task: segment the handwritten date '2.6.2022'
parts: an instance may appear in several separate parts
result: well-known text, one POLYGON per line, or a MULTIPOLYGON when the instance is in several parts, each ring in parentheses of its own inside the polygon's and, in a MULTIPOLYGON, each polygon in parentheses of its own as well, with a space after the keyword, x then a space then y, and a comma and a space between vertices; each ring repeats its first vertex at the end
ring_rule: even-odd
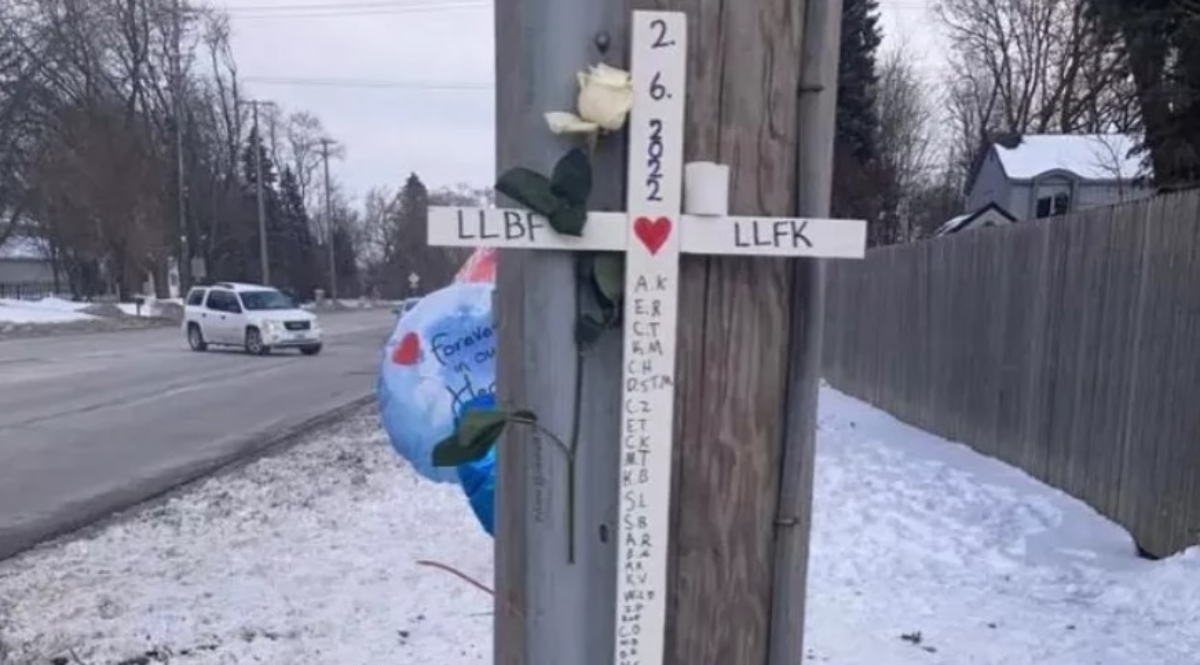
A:
MULTIPOLYGON (((647 145, 647 161, 648 173, 646 183, 648 190, 647 200, 661 202, 662 157, 664 150, 662 133, 664 126, 662 119, 653 118, 649 119, 650 139, 647 145)), ((650 27, 654 32, 654 40, 650 46, 654 49, 675 47, 676 42, 669 38, 666 22, 659 20, 653 20, 650 27)), ((656 101, 672 98, 672 93, 662 82, 662 72, 656 72, 651 79, 649 91, 651 99, 656 101)))

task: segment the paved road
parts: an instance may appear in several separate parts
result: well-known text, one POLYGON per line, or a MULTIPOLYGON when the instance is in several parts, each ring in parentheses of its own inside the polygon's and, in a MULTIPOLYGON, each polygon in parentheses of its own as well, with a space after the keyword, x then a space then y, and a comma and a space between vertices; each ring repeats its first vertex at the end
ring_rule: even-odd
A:
POLYGON ((178 328, 8 341, 0 342, 0 559, 190 480, 222 463, 259 448, 305 423, 371 394, 377 358, 394 318, 388 309, 323 316, 327 339, 322 355, 309 359, 293 351, 260 358, 227 351, 190 352, 178 328))

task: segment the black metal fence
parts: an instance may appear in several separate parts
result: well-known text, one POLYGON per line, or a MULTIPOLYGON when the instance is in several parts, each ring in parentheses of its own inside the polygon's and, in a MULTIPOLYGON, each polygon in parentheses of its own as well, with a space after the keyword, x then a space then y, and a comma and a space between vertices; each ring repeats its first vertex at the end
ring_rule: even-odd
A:
POLYGON ((0 282, 0 298, 26 300, 35 300, 53 296, 70 299, 71 294, 61 288, 56 289, 54 282, 14 282, 8 283, 0 282))

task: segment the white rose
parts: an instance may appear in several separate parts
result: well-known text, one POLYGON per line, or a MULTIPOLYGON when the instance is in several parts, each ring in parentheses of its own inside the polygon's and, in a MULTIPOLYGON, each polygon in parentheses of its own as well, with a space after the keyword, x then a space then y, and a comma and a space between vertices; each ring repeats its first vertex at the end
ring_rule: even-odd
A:
POLYGON ((578 72, 577 77, 580 90, 577 101, 578 115, 565 112, 547 113, 545 117, 552 132, 557 134, 570 133, 593 134, 600 129, 611 132, 622 128, 632 107, 634 98, 631 75, 625 71, 602 63, 591 67, 588 72, 578 72))
POLYGON ((580 88, 578 103, 579 115, 586 121, 594 122, 606 131, 617 131, 623 126, 632 107, 634 98, 631 75, 627 72, 604 64, 600 64, 591 68, 587 73, 579 72, 578 77, 580 88))
POLYGON ((565 112, 550 112, 545 114, 545 118, 552 132, 556 134, 566 134, 570 133, 591 134, 597 132, 599 127, 596 123, 588 122, 574 114, 565 112))

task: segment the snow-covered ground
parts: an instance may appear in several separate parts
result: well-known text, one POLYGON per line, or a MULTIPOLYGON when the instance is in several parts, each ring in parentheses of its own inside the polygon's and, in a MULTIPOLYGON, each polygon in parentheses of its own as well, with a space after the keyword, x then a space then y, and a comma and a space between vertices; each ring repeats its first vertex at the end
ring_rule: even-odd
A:
POLYGON ((66 323, 89 320, 96 318, 82 311, 90 305, 52 297, 35 300, 0 299, 0 323, 27 324, 47 324, 66 323))
POLYGON ((903 424, 886 414, 831 389, 822 389, 807 641, 817 662, 875 665, 935 664, 940 665, 1194 665, 1200 662, 1200 548, 1159 563, 1139 559, 1128 533, 1078 501, 1002 463, 903 424))
POLYGON ((89 665, 113 664, 132 658, 171 654, 170 663, 261 663, 285 665, 367 664, 462 665, 490 661, 491 597, 444 572, 416 564, 419 559, 445 563, 491 585, 492 542, 475 524, 458 488, 421 482, 385 444, 377 419, 366 414, 282 454, 213 480, 88 538, 62 543, 0 564, 0 642, 34 655, 74 655, 89 665))
POLYGON ((177 298, 171 299, 164 299, 146 298, 140 308, 135 302, 125 302, 116 304, 122 313, 128 316, 158 317, 163 315, 163 305, 172 305, 181 307, 183 303, 182 299, 177 298))
MULTIPOLYGON (((203 663, 462 665, 490 662, 490 597, 442 571, 420 566, 417 560, 438 560, 490 584, 492 542, 480 531, 458 489, 421 482, 391 454, 373 417, 365 415, 279 455, 217 479, 94 534, 0 563, 0 642, 27 654, 70 655, 66 663, 106 664, 140 656, 150 662, 203 663)), ((854 665, 1194 665, 1200 652, 1200 550, 1157 563, 1139 560, 1126 534, 1082 504, 1010 468, 925 434, 830 389, 822 390, 808 626, 808 662, 854 665)))

